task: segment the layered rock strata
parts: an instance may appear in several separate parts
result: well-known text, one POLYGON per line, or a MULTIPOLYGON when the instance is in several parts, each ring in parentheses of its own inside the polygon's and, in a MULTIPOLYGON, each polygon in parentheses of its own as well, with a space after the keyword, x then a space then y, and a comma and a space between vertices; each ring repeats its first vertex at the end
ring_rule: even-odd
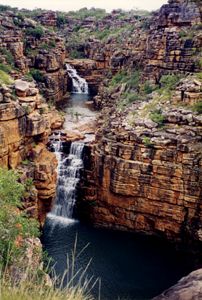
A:
MULTIPOLYGON (((98 124, 98 130, 96 136, 96 142, 92 147, 91 162, 87 164, 82 189, 82 193, 84 209, 90 216, 91 221, 97 225, 124 230, 137 231, 146 233, 163 235, 170 239, 183 240, 201 241, 202 223, 202 191, 201 187, 202 177, 202 119, 200 115, 184 107, 176 107, 175 102, 182 104, 184 100, 181 96, 181 88, 187 86, 183 94, 187 101, 201 101, 201 83, 193 80, 193 85, 190 77, 188 86, 186 80, 180 83, 170 101, 161 99, 157 107, 162 111, 164 122, 163 128, 150 119, 145 113, 147 109, 155 103, 155 97, 148 102, 135 103, 124 113, 118 112, 114 106, 103 109, 98 124)), ((108 105, 115 100, 113 96, 108 101, 108 105)))
POLYGON ((0 166, 16 169, 21 164, 24 166, 22 170, 25 172, 27 178, 32 178, 38 193, 33 190, 33 195, 29 197, 32 199, 27 205, 31 214, 40 216, 40 220, 44 218, 44 211, 46 206, 50 207, 55 195, 56 185, 56 170, 57 164, 55 156, 46 149, 46 145, 48 137, 51 132, 51 128, 58 128, 62 125, 63 119, 54 108, 50 109, 44 102, 41 97, 38 90, 33 83, 29 83, 21 80, 15 80, 15 87, 2 86, 0 90, 0 96, 1 100, 0 105, 0 166))

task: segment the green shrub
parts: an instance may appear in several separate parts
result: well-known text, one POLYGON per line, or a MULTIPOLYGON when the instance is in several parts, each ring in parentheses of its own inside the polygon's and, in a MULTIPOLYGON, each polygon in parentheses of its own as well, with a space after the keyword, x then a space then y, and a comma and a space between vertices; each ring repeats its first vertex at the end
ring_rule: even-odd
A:
POLYGON ((153 87, 148 81, 146 82, 145 83, 143 89, 145 94, 151 94, 155 89, 154 85, 153 87))
POLYGON ((13 69, 8 65, 7 65, 0 63, 0 70, 4 71, 6 73, 11 73, 9 72, 13 69))
POLYGON ((140 71, 138 70, 135 71, 130 73, 126 73, 128 72, 124 70, 122 70, 113 76, 113 77, 110 84, 112 86, 114 86, 118 84, 125 83, 127 84, 127 88, 130 89, 134 89, 138 87, 140 80, 140 71))
POLYGON ((45 49, 48 50, 52 48, 55 48, 56 46, 56 45, 55 41, 52 40, 47 43, 42 43, 40 46, 41 49, 45 49))
POLYGON ((34 81, 33 80, 33 78, 31 74, 29 73, 28 73, 24 75, 24 80, 30 82, 34 81))
POLYGON ((200 101, 194 105, 194 111, 195 111, 200 114, 202 114, 202 100, 200 101))
MULTIPOLYGON (((30 161, 27 159, 26 159, 22 161, 22 164, 26 166, 29 165, 30 161)), ((28 108, 27 106, 26 108, 28 108)))
POLYGON ((165 121, 165 117, 163 116, 161 110, 159 109, 157 109, 155 110, 150 113, 150 117, 152 121, 156 123, 160 126, 161 126, 163 125, 165 121))
POLYGON ((0 12, 4 12, 11 9, 11 7, 6 5, 0 5, 0 12))
POLYGON ((8 64, 12 66, 14 66, 14 58, 11 52, 9 52, 11 51, 5 48, 0 48, 0 54, 2 54, 5 58, 8 64))
POLYGON ((104 9, 96 8, 86 9, 88 8, 81 8, 80 10, 76 11, 72 11, 68 12, 67 16, 70 16, 78 19, 83 20, 86 18, 91 17, 95 17, 95 19, 99 20, 103 18, 107 15, 106 11, 104 9))
POLYGON ((143 144, 147 147, 152 147, 153 145, 153 143, 152 143, 150 138, 146 136, 144 136, 142 142, 143 140, 143 144))
POLYGON ((121 70, 123 71, 120 71, 114 75, 111 81, 110 85, 113 86, 118 85, 116 84, 124 83, 126 79, 127 75, 127 72, 125 70, 121 70))
POLYGON ((39 234, 37 221, 28 218, 25 213, 20 210, 20 207, 22 207, 21 199, 25 191, 25 186, 18 181, 19 177, 17 173, 12 170, 0 169, 0 204, 1 208, 0 213, 0 237, 1 235, 0 244, 0 264, 2 268, 11 264, 15 261, 23 254, 24 250, 24 243, 21 241, 25 238, 28 237, 38 236, 39 234))
POLYGON ((174 90, 181 77, 177 75, 171 74, 173 75, 163 75, 160 80, 160 83, 161 87, 166 88, 164 89, 174 90))
POLYGON ((44 82, 44 77, 42 72, 37 69, 31 69, 30 72, 31 75, 34 79, 35 80, 38 82, 44 82))
POLYGON ((127 86, 132 89, 133 89, 137 88, 140 82, 140 72, 141 71, 137 70, 128 75, 127 80, 127 86))
POLYGON ((2 70, 0 70, 0 84, 7 84, 8 85, 12 83, 13 81, 11 77, 5 72, 2 70))
POLYGON ((85 56, 84 52, 80 51, 79 51, 76 49, 72 49, 69 54, 70 58, 75 59, 80 59, 85 58, 85 56))
POLYGON ((36 38, 37 39, 39 39, 44 36, 45 33, 43 27, 39 26, 38 26, 34 28, 30 28, 26 29, 26 34, 29 35, 30 35, 36 38))
POLYGON ((59 28, 63 26, 66 22, 66 18, 64 14, 60 13, 59 13, 57 17, 57 27, 59 27, 59 28))

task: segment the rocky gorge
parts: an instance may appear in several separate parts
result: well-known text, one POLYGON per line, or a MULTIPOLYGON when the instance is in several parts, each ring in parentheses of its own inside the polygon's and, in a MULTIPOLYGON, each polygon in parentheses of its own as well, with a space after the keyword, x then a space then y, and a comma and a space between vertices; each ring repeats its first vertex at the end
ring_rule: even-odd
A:
MULTIPOLYGON (((84 168, 81 173, 76 210, 80 219, 95 226, 124 231, 137 232, 157 236, 182 245, 198 255, 198 266, 201 266, 202 226, 202 126, 201 105, 202 97, 201 58, 202 35, 201 31, 202 11, 200 1, 170 0, 153 14, 133 12, 114 11, 110 14, 102 11, 81 10, 80 15, 67 13, 36 10, 32 12, 8 8, 0 12, 0 166, 19 170, 22 182, 30 178, 33 182, 32 190, 23 201, 23 209, 43 223, 55 200, 57 183, 57 160, 55 154, 49 150, 50 136, 54 133, 62 132, 62 143, 68 150, 72 141, 85 139, 85 132, 95 133, 94 141, 84 144, 84 168), (72 89, 72 79, 65 64, 70 64, 87 81, 94 105, 98 113, 95 124, 86 124, 75 131, 69 130, 61 131, 65 120, 64 113, 57 109, 58 104, 69 101, 69 95, 72 89)), ((160 299, 185 299, 183 295, 171 296, 176 292, 172 290, 160 299)), ((187 279, 189 283, 195 279, 200 283, 200 270, 199 272, 187 279)), ((195 299, 191 295, 186 299, 195 299)))

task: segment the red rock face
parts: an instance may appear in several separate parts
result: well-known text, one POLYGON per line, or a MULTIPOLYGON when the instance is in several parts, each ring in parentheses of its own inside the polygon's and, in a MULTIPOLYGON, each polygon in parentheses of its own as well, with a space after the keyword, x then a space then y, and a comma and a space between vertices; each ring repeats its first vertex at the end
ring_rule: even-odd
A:
MULTIPOLYGON (((108 93, 101 87, 98 95, 95 99, 98 105, 102 108, 101 115, 97 125, 96 141, 91 150, 92 155, 81 186, 81 214, 96 225, 118 229, 163 235, 170 239, 181 240, 185 239, 190 240, 201 241, 202 219, 202 182, 202 142, 201 138, 202 122, 201 116, 182 105, 187 104, 192 105, 201 100, 201 82, 193 76, 186 79, 179 84, 171 100, 158 100, 157 105, 163 112, 165 127, 161 128, 145 116, 144 107, 155 105, 153 100, 144 100, 134 102, 130 109, 121 111, 117 109, 120 93, 119 89, 112 94, 108 93)), ((128 63, 136 60, 140 54, 143 69, 142 74, 144 81, 150 78, 153 82, 157 82, 162 74, 196 71, 200 72, 200 67, 196 61, 198 57, 193 53, 199 51, 200 33, 188 42, 188 38, 180 39, 180 32, 186 28, 191 31, 191 26, 201 22, 200 6, 195 2, 171 1, 168 5, 163 6, 151 22, 151 28, 145 40, 144 48, 140 47, 139 51, 135 40, 128 53, 128 58, 120 62, 121 55, 117 55, 120 66, 127 69, 128 63)), ((113 63, 115 55, 110 55, 109 65, 113 63)))
POLYGON ((0 105, 0 167, 12 168, 14 169, 19 168, 22 172, 22 178, 25 182, 27 178, 33 179, 34 186, 31 190, 30 194, 25 198, 24 205, 28 213, 38 218, 43 223, 46 214, 50 209, 55 196, 57 176, 56 173, 57 163, 55 155, 46 149, 46 145, 48 136, 51 132, 51 128, 58 128, 62 125, 63 120, 56 110, 48 108, 47 104, 43 103, 38 89, 36 89, 33 83, 29 83, 21 80, 15 80, 15 94, 17 95, 15 101, 12 98, 11 89, 5 86, 0 89, 1 100, 0 105))
MULTIPOLYGON (((199 229, 202 217, 200 208, 201 204, 201 144, 197 144, 191 139, 187 137, 187 142, 183 141, 183 137, 179 139, 177 129, 175 134, 168 134, 158 131, 151 133, 151 136, 158 136, 161 138, 152 146, 145 146, 136 132, 130 133, 122 129, 121 134, 115 133, 114 136, 108 134, 98 137, 97 143, 93 149, 92 165, 96 166, 90 172, 86 172, 87 182, 92 176, 95 180, 88 186, 89 183, 84 184, 84 200, 91 215, 91 221, 97 225, 125 230, 139 231, 147 233, 161 233, 169 238, 177 239, 183 237, 183 230, 192 231, 197 240, 199 237, 199 229), (193 228, 195 222, 199 227, 194 232, 193 228)), ((197 131, 201 125, 201 120, 196 126, 197 131)), ((144 133, 148 129, 144 128, 144 133)))

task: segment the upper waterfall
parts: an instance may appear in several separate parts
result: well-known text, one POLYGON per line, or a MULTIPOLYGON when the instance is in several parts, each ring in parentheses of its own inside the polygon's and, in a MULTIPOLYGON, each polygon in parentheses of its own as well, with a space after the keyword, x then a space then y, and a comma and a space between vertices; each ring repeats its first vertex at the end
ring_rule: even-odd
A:
POLYGON ((72 80, 73 87, 72 91, 73 93, 84 94, 88 94, 89 90, 87 81, 83 78, 79 76, 76 70, 70 64, 66 64, 67 71, 72 80))

